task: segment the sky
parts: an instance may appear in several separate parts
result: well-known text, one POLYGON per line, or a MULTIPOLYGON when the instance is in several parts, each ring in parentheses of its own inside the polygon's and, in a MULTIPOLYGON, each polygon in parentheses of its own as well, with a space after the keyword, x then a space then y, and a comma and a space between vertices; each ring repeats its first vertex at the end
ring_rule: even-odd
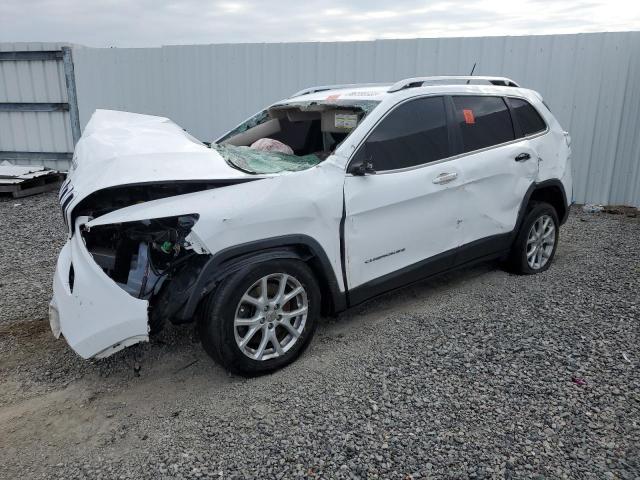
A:
POLYGON ((34 41, 39 42, 68 42, 97 47, 140 47, 183 44, 314 41, 345 41, 378 39, 540 34, 640 30, 640 0, 612 0, 608 1, 574 0, 555 1, 545 0, 504 1, 446 0, 425 1, 411 0, 357 0, 348 2, 335 0, 106 0, 0 0, 0 42, 34 41))

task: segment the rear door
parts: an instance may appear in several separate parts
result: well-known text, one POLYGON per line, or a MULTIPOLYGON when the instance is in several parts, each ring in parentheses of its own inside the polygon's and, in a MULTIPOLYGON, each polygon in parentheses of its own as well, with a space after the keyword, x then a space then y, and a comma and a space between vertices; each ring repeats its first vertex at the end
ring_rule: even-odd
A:
POLYGON ((527 99, 512 97, 507 97, 507 101, 511 110, 517 137, 527 139, 529 144, 536 154, 540 171, 538 178, 560 178, 563 174, 564 159, 558 157, 565 151, 561 147, 566 144, 565 134, 558 133, 553 135, 537 109, 527 99))
POLYGON ((463 244, 476 247, 464 249, 457 261, 463 263, 476 257, 496 252, 508 246, 510 232, 514 229, 524 195, 537 176, 538 166, 537 154, 526 138, 518 138, 507 103, 504 98, 497 96, 471 95, 451 96, 462 171, 462 195, 460 195, 463 244))
POLYGON ((364 298, 418 278, 423 274, 449 267, 454 259, 446 253, 460 244, 459 223, 459 189, 461 182, 459 159, 451 160, 450 130, 448 126, 446 97, 421 97, 407 100, 393 108, 373 129, 352 158, 351 165, 369 161, 377 173, 360 176, 347 174, 344 189, 346 215, 344 229, 347 277, 350 289, 367 284, 364 298))

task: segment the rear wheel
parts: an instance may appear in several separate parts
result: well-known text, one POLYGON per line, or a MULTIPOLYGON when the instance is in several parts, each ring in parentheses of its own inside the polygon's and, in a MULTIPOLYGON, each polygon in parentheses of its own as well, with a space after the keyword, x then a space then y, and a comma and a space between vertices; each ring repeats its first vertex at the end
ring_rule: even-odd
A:
POLYGON ((545 202, 532 202, 519 231, 511 251, 509 261, 509 268, 516 273, 525 274, 534 274, 542 272, 548 269, 554 257, 558 242, 559 234, 559 223, 556 211, 551 205, 545 202))
POLYGON ((212 358, 230 371, 244 375, 256 375, 273 371, 290 363, 303 351, 313 336, 320 310, 320 292, 316 281, 310 269, 302 261, 288 260, 279 260, 249 266, 227 277, 216 291, 211 293, 199 322, 200 335, 204 348, 212 358))

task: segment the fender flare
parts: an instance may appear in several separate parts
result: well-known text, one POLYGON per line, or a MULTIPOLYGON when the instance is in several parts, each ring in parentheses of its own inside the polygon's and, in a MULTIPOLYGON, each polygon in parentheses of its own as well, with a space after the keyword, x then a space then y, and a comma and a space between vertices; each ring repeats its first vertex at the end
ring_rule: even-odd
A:
POLYGON ((531 197, 536 190, 538 190, 549 187, 558 187, 562 195, 564 204, 566 208, 563 217, 559 219, 561 225, 565 223, 568 217, 570 209, 570 206, 567 202, 567 198, 564 186, 559 179, 550 179, 540 182, 535 182, 531 184, 525 194, 519 209, 516 224, 512 234, 512 240, 514 240, 519 231, 525 216, 531 197))
POLYGON ((329 295, 330 307, 323 301, 323 312, 336 313, 346 309, 346 294, 340 290, 333 268, 325 251, 316 240, 306 235, 286 235, 245 243, 224 249, 214 255, 205 263, 196 280, 189 296, 184 306, 177 315, 178 324, 193 319, 200 301, 208 294, 213 291, 223 278, 251 264, 281 259, 293 259, 305 261, 314 261, 314 273, 321 275, 318 281, 321 291, 329 295))

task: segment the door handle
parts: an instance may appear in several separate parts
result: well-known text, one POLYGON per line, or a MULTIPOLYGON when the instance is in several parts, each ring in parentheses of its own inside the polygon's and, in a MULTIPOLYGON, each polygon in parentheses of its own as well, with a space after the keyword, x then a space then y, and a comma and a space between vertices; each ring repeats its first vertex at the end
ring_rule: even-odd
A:
POLYGON ((455 171, 450 173, 442 173, 435 178, 433 179, 433 183, 436 184, 445 184, 450 182, 456 179, 458 175, 455 171))
POLYGON ((529 160, 531 157, 532 156, 528 153, 525 152, 521 153, 515 157, 515 161, 519 161, 518 162, 529 160))

